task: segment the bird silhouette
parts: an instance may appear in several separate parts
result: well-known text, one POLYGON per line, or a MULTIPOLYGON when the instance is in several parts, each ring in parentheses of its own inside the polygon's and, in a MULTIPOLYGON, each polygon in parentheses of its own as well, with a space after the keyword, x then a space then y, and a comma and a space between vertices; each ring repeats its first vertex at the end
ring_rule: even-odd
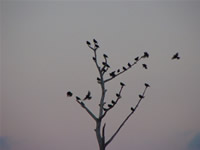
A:
POLYGON ((104 59, 105 58, 107 58, 109 57, 105 54, 103 54, 104 59))
POLYGON ((146 83, 145 84, 146 87, 150 87, 150 85, 146 83))
POLYGON ((86 44, 89 46, 92 44, 88 41, 86 41, 86 44))
POLYGON ((135 112, 134 111, 136 110, 132 107, 131 106, 131 111, 135 112))
POLYGON ((150 55, 146 52, 144 52, 143 58, 148 58, 149 56, 150 55))
POLYGON ((102 64, 106 67, 110 68, 110 67, 106 62, 102 62, 102 64))
POLYGON ((119 93, 116 93, 117 98, 120 98, 121 97, 119 93))
POLYGON ((122 87, 126 85, 122 82, 120 82, 120 84, 122 87))
POLYGON ((112 104, 108 104, 108 107, 111 108, 114 106, 112 104))
POLYGON ((127 68, 123 66, 123 70, 126 71, 127 69, 127 68))
POLYGON ((129 62, 128 65, 129 69, 131 66, 131 64, 129 62))
POLYGON ((93 41, 96 45, 98 42, 94 39, 93 40, 93 41))
POLYGON ((94 57, 91 58, 95 61, 96 61, 96 58, 94 57))
POLYGON ((176 60, 180 59, 179 54, 177 51, 176 55, 175 53, 171 59, 173 60, 174 59, 178 59, 176 60))
POLYGON ((120 69, 118 69, 117 71, 119 74, 120 70, 120 69))
POLYGON ((91 96, 91 92, 89 90, 88 92, 84 99, 82 100, 88 100, 86 99, 90 100, 92 97, 91 96))
POLYGON ((81 100, 81 98, 77 96, 76 95, 76 99, 77 101, 81 100))
POLYGON ((107 108, 103 108, 104 111, 108 111, 108 109, 107 108))
POLYGON ((139 99, 140 97, 141 99, 145 97, 143 95, 139 95, 139 99))
POLYGON ((147 69, 147 65, 146 64, 142 64, 143 68, 147 69))
POLYGON ((113 99, 111 102, 114 106, 116 103, 113 99))
POLYGON ((99 45, 97 44, 94 45, 96 46, 94 47, 99 48, 99 45))
POLYGON ((109 74, 109 75, 114 78, 116 75, 115 76, 115 71, 114 71, 109 74))
POLYGON ((137 57, 136 56, 135 61, 138 61, 139 59, 139 57, 137 57))
POLYGON ((70 91, 69 90, 66 94, 68 98, 69 97, 73 96, 73 93, 70 91))

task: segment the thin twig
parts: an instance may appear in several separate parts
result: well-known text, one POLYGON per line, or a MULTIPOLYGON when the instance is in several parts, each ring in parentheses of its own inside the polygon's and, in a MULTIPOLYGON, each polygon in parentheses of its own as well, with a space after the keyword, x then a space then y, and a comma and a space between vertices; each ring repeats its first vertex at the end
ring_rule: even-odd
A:
MULTIPOLYGON (((130 117, 135 111, 139 105, 141 101, 143 98, 140 98, 134 109, 134 111, 131 111, 131 112, 125 119, 121 124, 117 130, 116 131, 106 143, 105 146, 107 146, 114 138, 118 133, 120 130, 124 125, 130 117)), ((144 98, 144 95, 146 91, 147 87, 145 87, 145 88, 142 95, 144 98)))
POLYGON ((77 100, 76 100, 88 113, 96 122, 97 118, 89 109, 89 107, 88 109, 84 103, 77 100))
POLYGON ((131 63, 131 67, 127 68, 127 70, 124 70, 115 75, 115 77, 107 78, 109 79, 104 80, 104 84, 105 83, 109 81, 123 73, 127 71, 133 66, 136 64, 138 63, 136 62, 138 62, 143 58, 142 55, 139 59, 132 64, 131 63))

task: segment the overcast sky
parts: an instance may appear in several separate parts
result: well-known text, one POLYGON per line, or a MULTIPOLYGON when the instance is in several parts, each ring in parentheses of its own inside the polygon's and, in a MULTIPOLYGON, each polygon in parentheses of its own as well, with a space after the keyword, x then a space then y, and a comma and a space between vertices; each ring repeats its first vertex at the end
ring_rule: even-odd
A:
POLYGON ((108 115, 106 119, 106 139, 110 137, 130 111, 130 107, 137 103, 138 95, 143 91, 145 81, 151 85, 146 94, 139 108, 108 147, 107 150, 129 150, 133 149, 140 150, 199 150, 200 136, 200 79, 200 2, 192 2, 188 0, 187 2, 113 2, 49 2, 45 1, 35 2, 1 2, 1 16, 0 20, 1 34, 1 71, 1 110, 1 122, 0 145, 7 150, 95 150, 98 146, 94 130, 95 124, 88 114, 72 99, 66 97, 66 91, 71 90, 75 95, 84 96, 90 89, 93 99, 85 104, 97 115, 100 95, 100 87, 96 82, 97 70, 92 59, 93 53, 87 46, 85 42, 94 38, 99 42, 100 48, 98 52, 99 60, 102 60, 102 54, 106 53, 109 57, 110 71, 120 68, 129 62, 133 62, 134 57, 142 55, 145 50, 150 54, 149 59, 143 60, 129 71, 106 84, 108 90, 106 98, 107 102, 115 98, 115 93, 119 91, 121 80, 127 85, 122 92, 122 98, 116 107, 108 115), (170 60, 177 51, 180 55, 181 60, 170 60), (143 63, 148 64, 148 69, 141 68, 143 63))

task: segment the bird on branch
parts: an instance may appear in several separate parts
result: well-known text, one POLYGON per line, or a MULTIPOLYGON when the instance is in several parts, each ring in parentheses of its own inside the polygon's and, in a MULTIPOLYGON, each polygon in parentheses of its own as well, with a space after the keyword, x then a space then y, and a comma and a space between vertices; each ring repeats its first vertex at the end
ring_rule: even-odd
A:
POLYGON ((150 87, 150 85, 146 83, 145 84, 146 87, 150 87))
POLYGON ((93 40, 94 44, 98 44, 98 43, 94 38, 93 40))
POLYGON ((114 78, 116 75, 115 76, 115 71, 114 71, 109 74, 109 75, 114 78))

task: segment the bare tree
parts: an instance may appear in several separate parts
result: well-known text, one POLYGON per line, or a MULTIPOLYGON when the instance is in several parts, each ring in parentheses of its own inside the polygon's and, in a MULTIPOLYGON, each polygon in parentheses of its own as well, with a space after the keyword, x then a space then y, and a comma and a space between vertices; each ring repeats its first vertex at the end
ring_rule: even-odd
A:
MULTIPOLYGON (((127 116, 119 126, 112 136, 108 138, 108 140, 105 139, 105 133, 106 123, 102 123, 102 121, 106 116, 111 109, 113 109, 120 99, 122 98, 121 93, 125 85, 123 82, 119 82, 121 87, 118 93, 116 93, 116 99, 111 101, 111 103, 109 103, 106 107, 105 96, 107 91, 106 87, 106 83, 109 82, 122 74, 130 69, 135 65, 142 59, 148 58, 149 54, 146 52, 141 56, 136 57, 133 61, 132 63, 127 63, 127 65, 126 66, 122 66, 122 68, 115 71, 109 72, 110 68, 110 66, 108 63, 108 56, 105 54, 103 54, 103 58, 104 58, 103 62, 100 63, 98 62, 97 51, 99 49, 99 45, 97 41, 93 38, 93 44, 90 43, 92 42, 87 41, 86 43, 88 46, 93 52, 94 53, 93 60, 95 64, 99 74, 99 77, 97 77, 97 82, 101 87, 101 96, 98 107, 99 111, 98 116, 97 116, 86 106, 85 101, 88 100, 92 99, 91 93, 89 90, 88 92, 83 99, 78 96, 74 96, 74 99, 75 97, 77 103, 80 104, 81 107, 86 110, 86 111, 93 119, 96 123, 95 132, 99 147, 99 150, 105 150, 106 148, 112 141, 116 136, 127 121, 134 113, 137 109, 142 100, 145 96, 145 93, 148 87, 150 87, 148 83, 144 83, 144 89, 142 93, 138 95, 138 100, 137 104, 133 107, 130 107, 130 112, 127 116), (104 74, 108 74, 110 76, 107 78, 105 78, 104 74)), ((68 97, 72 97, 73 93, 70 91, 68 91, 67 94, 68 97)), ((147 65, 146 64, 142 64, 142 66, 146 69, 147 69, 147 65)))

